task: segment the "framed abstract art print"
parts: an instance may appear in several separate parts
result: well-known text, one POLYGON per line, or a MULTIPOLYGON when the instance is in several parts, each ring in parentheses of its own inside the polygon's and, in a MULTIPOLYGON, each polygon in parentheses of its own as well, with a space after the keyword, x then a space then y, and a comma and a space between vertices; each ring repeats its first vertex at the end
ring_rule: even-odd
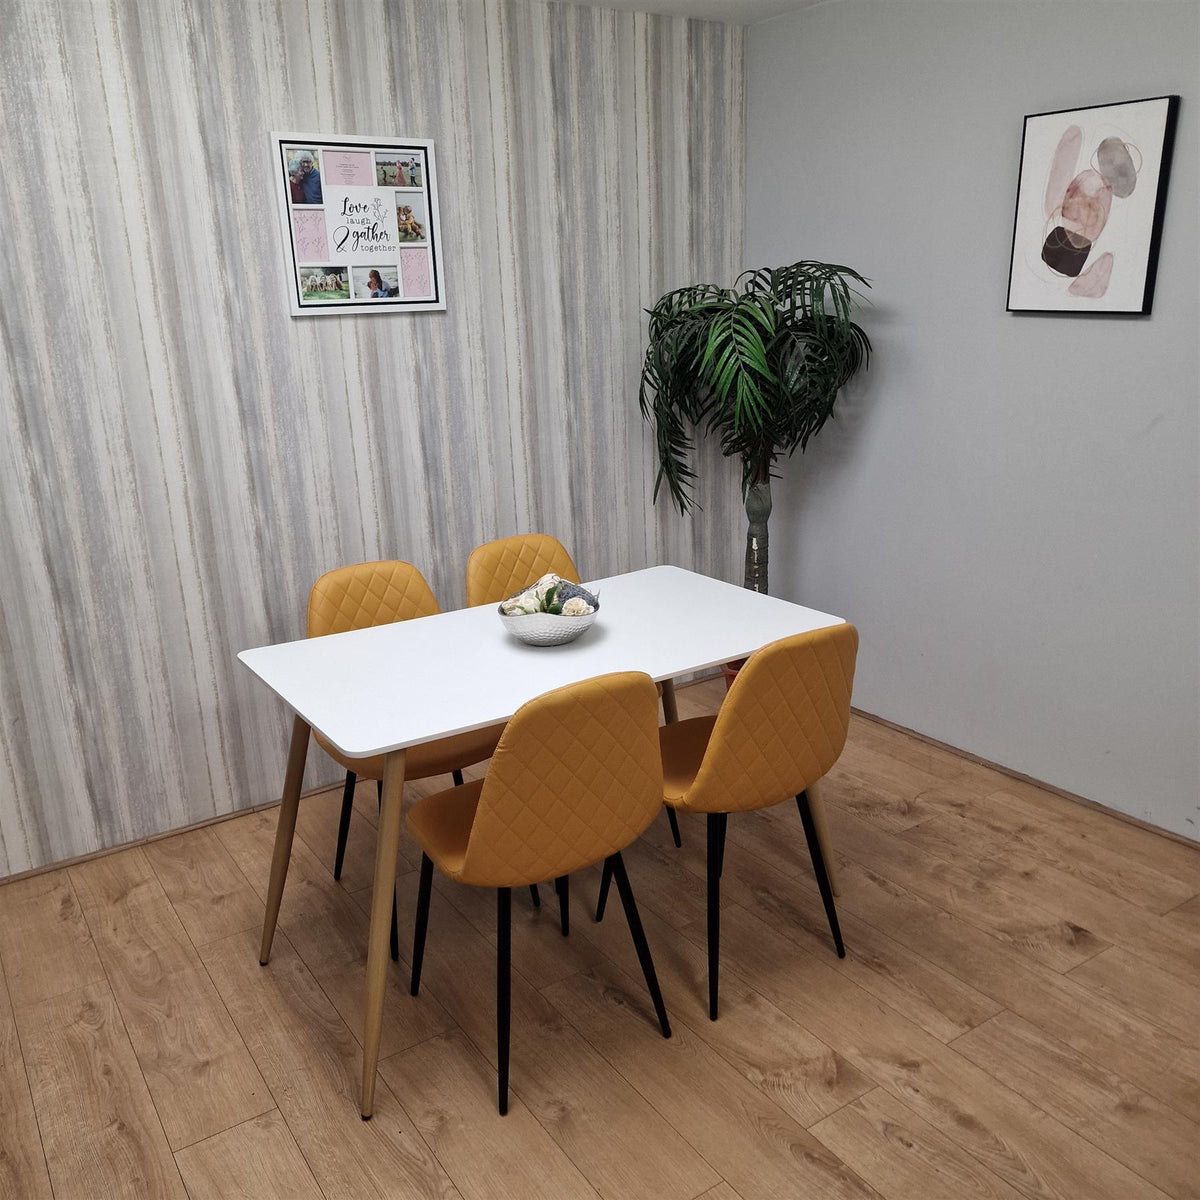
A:
POLYGON ((446 309, 437 202, 436 171, 433 143, 427 139, 272 133, 272 154, 285 252, 290 310, 293 315, 417 312, 446 309))
POLYGON ((1007 306, 1010 312, 1150 314, 1152 304, 1179 96, 1162 97, 1026 116, 1024 124, 1007 306))

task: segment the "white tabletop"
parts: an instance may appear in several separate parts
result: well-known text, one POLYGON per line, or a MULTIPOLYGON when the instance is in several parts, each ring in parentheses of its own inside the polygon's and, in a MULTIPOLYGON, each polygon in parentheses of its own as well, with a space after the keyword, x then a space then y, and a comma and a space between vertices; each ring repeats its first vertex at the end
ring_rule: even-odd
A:
POLYGON ((381 626, 243 651, 238 657, 310 725, 349 757, 366 757, 505 721, 527 700, 556 687, 613 671, 640 670, 660 681, 742 657, 779 638, 843 623, 839 618, 672 566, 659 566, 586 584, 601 600, 595 624, 575 642, 555 647, 531 647, 518 642, 504 630, 494 604, 381 626))

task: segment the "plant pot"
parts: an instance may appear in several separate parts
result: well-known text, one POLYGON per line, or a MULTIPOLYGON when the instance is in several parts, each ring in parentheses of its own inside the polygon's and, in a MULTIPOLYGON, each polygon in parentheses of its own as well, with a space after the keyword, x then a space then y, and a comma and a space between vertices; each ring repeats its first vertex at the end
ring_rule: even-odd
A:
POLYGON ((741 668, 745 664, 746 658, 720 665, 720 669, 727 691, 732 685, 733 681, 741 668))

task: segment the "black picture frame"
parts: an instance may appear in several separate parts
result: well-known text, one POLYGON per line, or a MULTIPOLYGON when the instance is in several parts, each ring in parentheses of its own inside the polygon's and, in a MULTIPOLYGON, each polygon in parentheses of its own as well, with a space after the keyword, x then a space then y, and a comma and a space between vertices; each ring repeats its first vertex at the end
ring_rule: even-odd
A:
POLYGON ((1006 309, 1011 314, 1148 316, 1152 311, 1180 96, 1168 95, 1026 115, 1023 126, 1006 309), (1062 201, 1056 210, 1050 206, 1062 187, 1062 201))

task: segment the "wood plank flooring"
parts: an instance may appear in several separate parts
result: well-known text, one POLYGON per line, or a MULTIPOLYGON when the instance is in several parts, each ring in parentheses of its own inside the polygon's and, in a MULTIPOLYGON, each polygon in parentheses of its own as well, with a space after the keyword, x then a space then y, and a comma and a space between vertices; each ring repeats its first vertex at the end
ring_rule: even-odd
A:
MULTIPOLYGON (((1168 840, 859 717, 843 759, 824 785, 839 874, 846 960, 834 956, 794 804, 731 818, 723 882, 721 1019, 706 1019, 703 822, 684 818, 681 850, 660 820, 626 856, 675 1034, 660 1038, 617 902, 600 926, 591 921, 598 871, 573 876, 571 937, 560 936, 553 890, 544 887, 541 911, 514 893, 512 1100, 507 1118, 495 1113, 494 897, 436 880, 420 998, 407 990, 417 860, 409 844, 400 850, 401 962, 390 971, 375 1119, 364 1124, 357 1114, 362 988, 375 829, 373 788, 358 798, 342 882, 331 879, 340 788, 304 800, 272 964, 259 968, 256 952, 276 813, 256 813, 0 888, 0 1196, 78 1200, 235 1197, 352 1200, 369 1197, 726 1200, 1200 1200, 1200 851, 1168 840)), ((722 686, 715 680, 679 690, 681 717, 716 709, 722 686)))

